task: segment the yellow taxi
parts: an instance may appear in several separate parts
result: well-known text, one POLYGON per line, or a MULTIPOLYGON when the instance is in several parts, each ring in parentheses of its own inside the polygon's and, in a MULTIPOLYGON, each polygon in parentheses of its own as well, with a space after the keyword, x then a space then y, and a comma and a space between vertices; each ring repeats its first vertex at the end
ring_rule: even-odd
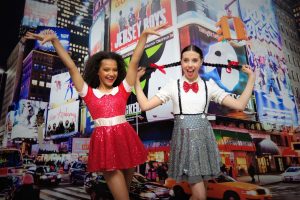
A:
MULTIPOLYGON (((229 200, 266 200, 273 199, 269 189, 253 184, 235 181, 232 177, 222 174, 219 175, 219 176, 208 181, 207 188, 207 197, 209 198, 229 200)), ((167 178, 164 185, 172 189, 176 185, 182 187, 185 193, 191 195, 191 190, 189 185, 186 181, 177 182, 173 179, 167 178)))

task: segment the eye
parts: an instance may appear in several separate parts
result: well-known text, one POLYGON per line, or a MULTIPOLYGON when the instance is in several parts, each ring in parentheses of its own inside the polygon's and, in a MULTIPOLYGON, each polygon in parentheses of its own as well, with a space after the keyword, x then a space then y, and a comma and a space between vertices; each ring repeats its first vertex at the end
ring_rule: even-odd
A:
POLYGON ((200 60, 196 58, 192 60, 195 64, 196 63, 200 60))
POLYGON ((221 52, 219 51, 217 51, 216 50, 215 55, 220 57, 221 56, 221 52))

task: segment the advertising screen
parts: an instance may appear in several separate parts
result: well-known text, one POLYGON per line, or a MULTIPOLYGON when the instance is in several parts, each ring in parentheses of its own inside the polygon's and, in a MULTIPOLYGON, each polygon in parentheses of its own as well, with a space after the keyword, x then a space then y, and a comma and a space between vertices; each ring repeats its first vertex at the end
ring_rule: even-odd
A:
POLYGON ((288 71, 282 48, 282 42, 271 0, 267 0, 261 1, 257 0, 253 1, 240 0, 241 12, 242 18, 246 26, 247 31, 249 35, 251 45, 247 45, 249 63, 252 65, 256 73, 255 95, 258 115, 260 122, 284 125, 290 125, 297 126, 299 122, 297 108, 293 93, 292 93, 290 80, 288 76, 288 71))
POLYGON ((90 30, 90 42, 89 46, 90 50, 90 55, 92 55, 99 51, 105 50, 104 49, 104 41, 105 21, 105 10, 102 10, 99 14, 98 18, 97 19, 93 25, 90 30))
POLYGON ((36 28, 38 26, 46 26, 55 27, 56 25, 57 12, 58 8, 56 3, 52 3, 52 4, 35 0, 26 0, 24 11, 24 15, 22 21, 22 25, 25 26, 36 28))
POLYGON ((89 149, 90 138, 73 138, 72 147, 72 153, 76 153, 81 154, 88 153, 89 149))
MULTIPOLYGON (((139 65, 147 68, 146 74, 141 79, 141 85, 145 94, 149 98, 153 97, 159 90, 160 88, 164 86, 171 80, 177 79, 181 77, 181 70, 180 66, 170 67, 163 70, 156 68, 151 68, 149 63, 153 63, 157 65, 162 65, 172 63, 176 60, 179 60, 180 53, 178 47, 174 38, 174 34, 171 33, 158 38, 147 44, 143 55, 140 61, 139 65)), ((146 112, 141 112, 134 93, 133 92, 129 98, 128 103, 126 109, 126 114, 127 120, 131 122, 135 122, 137 118, 142 122, 148 122, 168 119, 173 118, 173 111, 172 102, 170 101, 164 104, 146 112)), ((125 61, 129 63, 132 52, 128 52, 127 54, 123 55, 125 57, 125 61)))
MULTIPOLYGON (((56 35, 59 40, 66 51, 69 51, 70 39, 70 34, 69 30, 65 28, 51 27, 43 26, 39 26, 36 31, 37 34, 41 33, 46 30, 52 30, 56 35)), ((45 51, 55 52, 55 50, 51 42, 48 42, 44 44, 41 44, 41 41, 37 40, 35 40, 35 49, 37 49, 45 51)))
POLYGON ((101 13, 103 12, 107 15, 109 16, 110 14, 110 0, 94 0, 93 3, 93 23, 95 23, 95 22, 101 13))
POLYGON ((68 101, 75 100, 78 98, 78 93, 75 88, 72 80, 70 76, 69 72, 64 72, 66 73, 63 73, 52 76, 51 83, 51 89, 49 103, 50 108, 53 108, 58 107, 58 106, 68 102, 68 101))
MULTIPOLYGON (((235 46, 228 42, 223 41, 219 42, 217 40, 217 34, 209 29, 201 25, 197 24, 189 24, 179 29, 180 44, 180 48, 182 49, 191 43, 201 48, 203 52, 204 61, 208 63, 228 64, 228 60, 235 61, 241 64, 247 64, 246 50, 244 46, 235 46)), ((225 68, 221 68, 206 66, 202 66, 200 72, 200 76, 207 81, 212 80, 221 88, 236 98, 242 93, 246 85, 248 78, 246 74, 239 70, 233 68, 229 71, 225 68)), ((246 112, 241 112, 234 110, 228 108, 220 105, 214 102, 210 102, 208 113, 212 114, 241 119, 254 121, 256 116, 252 113, 255 113, 254 103, 250 100, 247 107, 246 112)))
POLYGON ((14 115, 14 121, 12 130, 11 139, 18 138, 38 138, 38 124, 40 124, 44 122, 46 118, 47 109, 48 103, 46 102, 37 101, 21 99, 16 105, 16 107, 14 115))
POLYGON ((72 133, 78 131, 78 125, 79 105, 79 101, 75 101, 67 104, 64 104, 59 107, 52 109, 49 110, 48 115, 47 122, 46 137, 49 138, 52 136, 54 136, 72 133))
POLYGON ((144 0, 123 0, 125 1, 111 0, 111 14, 110 37, 110 47, 112 51, 118 51, 135 43, 136 43, 144 29, 151 27, 157 26, 161 24, 166 24, 166 27, 172 26, 171 4, 171 0, 154 0, 150 1, 144 0))

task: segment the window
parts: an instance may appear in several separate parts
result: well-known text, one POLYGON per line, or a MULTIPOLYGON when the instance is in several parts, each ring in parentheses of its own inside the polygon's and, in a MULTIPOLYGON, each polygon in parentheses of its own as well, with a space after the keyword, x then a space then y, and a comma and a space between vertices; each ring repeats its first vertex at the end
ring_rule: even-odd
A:
POLYGON ((37 80, 32 80, 32 85, 37 85, 37 80))

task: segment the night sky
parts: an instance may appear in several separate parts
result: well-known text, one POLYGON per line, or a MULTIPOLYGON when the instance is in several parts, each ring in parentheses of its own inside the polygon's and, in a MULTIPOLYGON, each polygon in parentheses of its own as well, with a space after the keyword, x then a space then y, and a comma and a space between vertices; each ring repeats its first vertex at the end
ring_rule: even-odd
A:
POLYGON ((25 0, 1 0, 0 3, 0 18, 1 36, 0 47, 0 68, 2 68, 6 65, 6 61, 11 52, 18 42, 20 40, 18 39, 19 29, 24 10, 25 0))

